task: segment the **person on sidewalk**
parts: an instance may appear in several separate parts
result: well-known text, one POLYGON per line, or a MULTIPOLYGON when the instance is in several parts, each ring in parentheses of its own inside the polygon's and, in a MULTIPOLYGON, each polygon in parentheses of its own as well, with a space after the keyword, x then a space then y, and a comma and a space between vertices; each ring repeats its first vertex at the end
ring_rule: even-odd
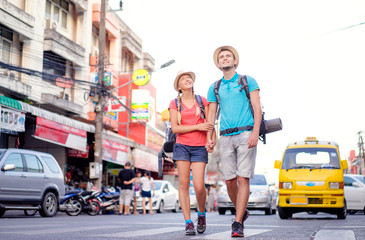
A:
POLYGON ((208 154, 206 149, 207 139, 207 132, 213 130, 213 124, 205 122, 205 117, 208 110, 208 103, 205 97, 201 97, 201 101, 205 108, 203 113, 196 98, 201 96, 195 96, 193 88, 195 80, 195 74, 192 72, 181 71, 177 75, 174 82, 174 87, 178 94, 177 98, 171 101, 169 107, 171 126, 173 133, 177 134, 176 143, 173 154, 173 159, 177 166, 179 178, 179 199, 185 222, 185 226, 186 235, 194 235, 196 234, 193 222, 192 223, 190 212, 190 199, 189 195, 190 179, 190 168, 192 171, 193 184, 195 191, 198 204, 198 214, 197 233, 203 233, 206 228, 206 215, 205 211, 206 193, 204 178, 206 165, 208 161, 208 154))
POLYGON ((153 179, 149 171, 145 171, 144 174, 144 175, 141 179, 141 183, 142 191, 141 193, 142 199, 143 213, 145 216, 146 212, 146 198, 148 199, 149 203, 150 210, 149 211, 150 214, 154 214, 153 210, 152 209, 152 195, 155 195, 154 194, 155 188, 154 190, 153 179), (152 188, 153 190, 153 194, 151 192, 152 188))
POLYGON ((142 174, 140 170, 137 170, 136 173, 136 179, 133 184, 133 190, 134 192, 133 201, 134 199, 133 204, 134 204, 133 209, 133 213, 134 215, 138 215, 139 214, 137 210, 137 194, 141 192, 141 180, 142 174))
MULTIPOLYGON (((235 219, 232 225, 232 237, 244 237, 244 222, 250 214, 246 209, 250 192, 249 187, 250 178, 253 178, 256 159, 257 146, 259 138, 259 130, 262 117, 262 112, 259 93, 259 87, 254 78, 246 75, 253 113, 251 111, 249 101, 239 81, 240 76, 236 71, 239 61, 239 56, 237 50, 230 46, 223 46, 216 49, 213 56, 215 64, 223 73, 222 81, 218 90, 219 102, 219 106, 221 115, 220 122, 220 148, 221 170, 223 178, 226 182, 228 194, 236 210, 236 214, 235 219)), ((218 101, 215 92, 215 82, 209 88, 207 97, 209 104, 208 122, 214 124, 218 105, 218 101)), ((208 132, 208 151, 214 148, 215 142, 208 132)))
POLYGON ((124 207, 124 215, 130 215, 130 208, 131 200, 133 196, 134 193, 133 188, 133 182, 134 182, 136 178, 136 174, 135 173, 131 168, 131 164, 130 162, 126 162, 124 166, 124 169, 119 172, 118 179, 120 183, 120 201, 119 214, 120 216, 123 212, 123 205, 124 207))

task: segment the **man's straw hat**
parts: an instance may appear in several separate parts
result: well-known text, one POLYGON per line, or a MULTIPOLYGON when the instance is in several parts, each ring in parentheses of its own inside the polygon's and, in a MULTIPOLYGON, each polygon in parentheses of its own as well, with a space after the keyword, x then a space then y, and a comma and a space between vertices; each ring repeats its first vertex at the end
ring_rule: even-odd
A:
POLYGON ((228 50, 232 52, 234 56, 235 60, 237 60, 237 65, 236 63, 235 68, 237 68, 239 61, 239 57, 238 53, 235 48, 234 48, 230 46, 222 46, 220 47, 215 50, 213 58, 214 58, 214 61, 217 67, 219 68, 218 61, 218 57, 219 53, 223 51, 224 50, 228 50))

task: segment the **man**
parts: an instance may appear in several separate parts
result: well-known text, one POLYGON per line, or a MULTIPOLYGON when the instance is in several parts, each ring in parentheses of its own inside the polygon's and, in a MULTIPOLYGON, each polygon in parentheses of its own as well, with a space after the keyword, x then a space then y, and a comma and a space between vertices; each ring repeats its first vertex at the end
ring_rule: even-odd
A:
POLYGON ((130 204, 134 194, 133 187, 133 183, 136 179, 136 175, 134 171, 131 168, 131 164, 130 162, 126 162, 124 166, 124 169, 119 172, 118 178, 120 182, 120 198, 119 203, 120 201, 119 215, 121 215, 123 211, 123 204, 124 206, 124 215, 129 215, 130 213, 130 204))
MULTIPOLYGON (((260 102, 259 87, 255 80, 251 77, 247 76, 248 87, 252 106, 253 116, 250 108, 249 101, 245 93, 238 81, 239 75, 235 72, 239 62, 239 57, 237 52, 232 46, 221 46, 214 53, 214 61, 216 65, 223 73, 223 77, 218 91, 220 112, 221 116, 220 125, 220 150, 221 168, 222 176, 226 183, 229 196, 236 209, 236 213, 235 220, 232 225, 231 237, 243 237, 244 221, 248 218, 249 213, 246 209, 249 196, 249 180, 253 177, 256 158, 256 147, 258 143, 260 125, 262 112, 260 102)), ((208 121, 214 125, 218 104, 214 91, 215 83, 209 87, 207 99, 209 103, 208 121)), ((212 152, 215 144, 209 132, 208 137, 207 151, 212 152)))

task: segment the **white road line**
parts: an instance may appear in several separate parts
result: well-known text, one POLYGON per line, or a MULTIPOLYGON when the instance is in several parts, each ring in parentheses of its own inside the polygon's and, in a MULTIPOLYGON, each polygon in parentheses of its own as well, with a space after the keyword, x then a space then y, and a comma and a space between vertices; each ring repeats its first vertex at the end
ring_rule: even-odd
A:
MULTIPOLYGON (((206 235, 204 234, 200 234, 192 239, 208 239, 223 240, 230 239, 231 237, 231 231, 224 231, 226 232, 221 232, 213 234, 206 235)), ((270 229, 246 229, 244 232, 245 237, 247 237, 259 234, 266 232, 271 231, 270 229)))
POLYGON ((314 240, 356 240, 354 232, 350 230, 321 230, 319 231, 318 231, 314 238, 314 240))
POLYGON ((133 230, 133 231, 124 232, 120 232, 108 234, 102 234, 92 235, 94 238, 94 236, 101 237, 122 238, 137 237, 160 234, 171 232, 179 231, 183 232, 183 228, 181 227, 169 227, 167 228, 148 229, 144 229, 140 231, 133 230))
POLYGON ((19 234, 26 235, 34 235, 43 234, 62 233, 74 232, 85 231, 89 231, 101 229, 110 229, 123 228, 122 226, 118 226, 114 225, 115 226, 92 226, 82 227, 72 228, 68 227, 62 228, 56 228, 37 230, 26 230, 23 232, 8 232, 10 231, 4 232, 0 232, 1 233, 19 234))

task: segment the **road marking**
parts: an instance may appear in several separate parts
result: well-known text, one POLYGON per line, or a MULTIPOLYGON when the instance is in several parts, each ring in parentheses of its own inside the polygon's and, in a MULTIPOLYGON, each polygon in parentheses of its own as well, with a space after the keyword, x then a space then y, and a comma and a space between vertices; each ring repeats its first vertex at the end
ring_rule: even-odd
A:
POLYGON ((350 230, 321 230, 319 231, 318 231, 314 238, 314 240, 356 240, 354 232, 350 230))
POLYGON ((143 229, 142 231, 138 231, 134 230, 135 231, 120 232, 109 234, 103 234, 91 235, 93 236, 104 237, 117 238, 121 238, 138 237, 151 235, 160 234, 171 232, 179 231, 183 232, 183 228, 179 227, 169 227, 167 228, 147 229, 143 229))
POLYGON ((68 227, 62 228, 42 229, 38 230, 27 230, 23 232, 8 232, 10 231, 4 232, 0 232, 3 233, 17 234, 28 235, 49 234, 56 233, 65 233, 72 232, 89 231, 101 229, 112 229, 121 228, 121 226, 114 225, 116 226, 92 226, 82 227, 72 228, 68 227))
MULTIPOLYGON (((224 231, 226 232, 221 232, 207 235, 203 234, 193 238, 194 239, 208 239, 223 240, 230 239, 231 237, 231 231, 224 231)), ((259 234, 266 232, 271 231, 270 229, 245 229, 244 234, 245 237, 247 237, 259 234)))

